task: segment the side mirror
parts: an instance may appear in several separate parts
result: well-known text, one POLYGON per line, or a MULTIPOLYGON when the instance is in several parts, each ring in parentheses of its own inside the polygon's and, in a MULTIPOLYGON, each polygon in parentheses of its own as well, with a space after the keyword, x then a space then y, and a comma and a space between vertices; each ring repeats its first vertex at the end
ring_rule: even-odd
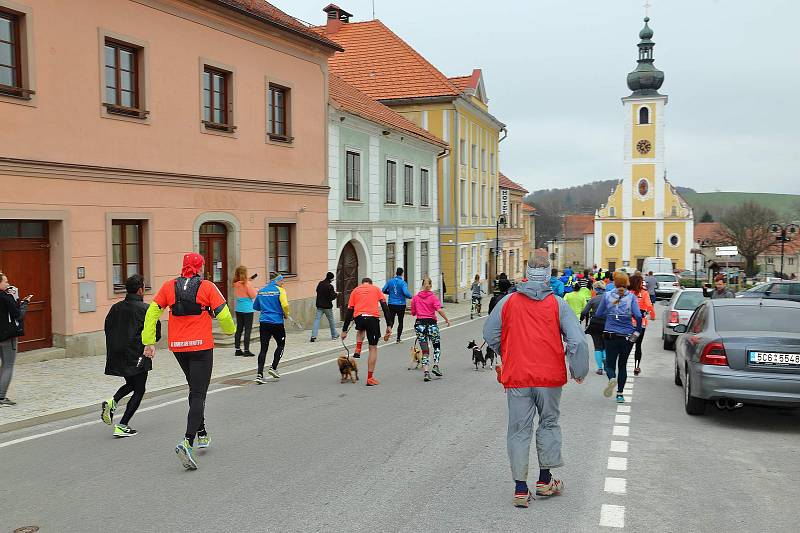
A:
POLYGON ((688 329, 687 325, 680 324, 673 327, 673 331, 680 334, 685 333, 689 330, 688 329))

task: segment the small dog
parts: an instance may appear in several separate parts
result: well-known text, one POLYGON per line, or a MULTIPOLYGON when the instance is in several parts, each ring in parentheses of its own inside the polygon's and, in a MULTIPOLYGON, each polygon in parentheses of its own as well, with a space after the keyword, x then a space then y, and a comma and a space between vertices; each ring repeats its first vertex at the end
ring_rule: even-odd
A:
POLYGON ((421 351, 415 343, 410 350, 410 357, 411 359, 410 364, 415 366, 409 366, 408 370, 415 370, 420 368, 421 364, 421 351))
POLYGON ((341 376, 341 383, 346 383, 348 379, 354 384, 358 379, 358 366, 356 361, 348 356, 343 355, 337 358, 338 365, 341 376))
POLYGON ((494 362, 496 355, 492 348, 488 346, 486 347, 485 360, 485 361, 489 363, 491 368, 494 368, 494 362))
POLYGON ((482 363, 482 368, 485 369, 486 363, 482 349, 472 340, 467 346, 467 348, 472 350, 472 359, 475 366, 475 370, 478 371, 478 365, 482 363))

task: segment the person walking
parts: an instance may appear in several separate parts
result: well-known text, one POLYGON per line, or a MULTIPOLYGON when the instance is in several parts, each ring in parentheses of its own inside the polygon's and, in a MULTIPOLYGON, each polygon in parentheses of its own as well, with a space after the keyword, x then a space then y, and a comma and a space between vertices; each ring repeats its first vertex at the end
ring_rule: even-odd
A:
MULTIPOLYGON (((125 281, 126 295, 124 299, 112 305, 105 319, 104 329, 106 341, 106 359, 105 374, 124 378, 125 382, 112 397, 101 403, 101 420, 108 425, 112 425, 117 404, 128 394, 132 394, 119 424, 114 425, 114 437, 122 438, 137 435, 137 431, 128 425, 139 406, 145 393, 148 373, 152 368, 152 360, 144 355, 144 347, 141 336, 148 308, 143 299, 145 285, 143 276, 135 273, 125 281)), ((156 343, 161 337, 161 323, 156 322, 156 343)))
POLYGON ((656 290, 658 285, 658 281, 653 272, 649 270, 644 279, 645 287, 650 297, 651 303, 655 305, 657 301, 656 290))
POLYGON ((552 291, 555 295, 559 297, 563 297, 565 293, 565 288, 563 283, 558 276, 558 269, 551 269, 551 276, 549 282, 552 291))
POLYGON ((641 371, 640 367, 642 355, 642 344, 648 323, 648 314, 651 320, 656 320, 656 313, 648 292, 643 285, 644 281, 641 275, 636 274, 629 279, 629 289, 637 298, 638 303, 642 316, 642 326, 640 332, 634 346, 634 355, 635 359, 634 370, 634 375, 639 375, 641 371))
POLYGON ((260 349, 258 356, 258 367, 255 382, 259 384, 267 383, 264 377, 264 370, 270 339, 274 338, 276 342, 272 365, 267 368, 268 375, 276 379, 281 379, 277 368, 284 351, 286 334, 284 322, 290 315, 288 299, 284 287, 284 276, 278 273, 271 276, 271 281, 257 293, 253 306, 255 310, 260 311, 259 323, 260 349))
POLYGON ((476 311, 478 317, 480 314, 482 302, 482 295, 487 293, 482 289, 480 274, 476 274, 473 281, 471 285, 471 302, 476 311))
POLYGON ((379 385, 379 381, 373 377, 377 361, 377 346, 381 337, 379 315, 382 310, 387 324, 386 332, 383 338, 386 343, 391 336, 393 323, 393 317, 388 307, 385 296, 382 291, 373 285, 371 278, 365 277, 360 285, 353 290, 350 296, 345 318, 340 336, 343 340, 347 338, 349 325, 353 320, 357 331, 357 338, 356 347, 353 357, 360 358, 361 346, 366 335, 369 347, 367 387, 379 385))
POLYGON ((508 408, 507 448, 515 487, 513 505, 527 508, 532 497, 527 481, 534 414, 539 413, 539 423, 536 433, 536 444, 540 472, 535 491, 538 496, 554 496, 563 492, 564 482, 552 476, 551 469, 564 466, 561 454, 562 434, 559 424, 561 392, 568 379, 565 351, 569 362, 569 375, 580 385, 589 372, 588 349, 584 333, 575 315, 562 299, 554 297, 548 278, 550 264, 547 256, 531 254, 526 271, 527 282, 519 284, 518 290, 502 299, 494 308, 484 326, 483 335, 487 343, 498 355, 496 366, 497 380, 506 389, 508 408))
POLYGON ((316 311, 310 341, 315 343, 318 332, 322 316, 326 317, 329 324, 331 335, 331 339, 334 340, 338 338, 334 317, 333 308, 333 303, 338 297, 332 283, 335 275, 331 272, 327 272, 326 277, 318 283, 316 290, 316 311))
POLYGON ((382 290, 382 293, 388 295, 388 307, 393 318, 396 318, 398 325, 396 343, 401 342, 401 337, 406 306, 406 300, 413 298, 403 277, 404 272, 404 268, 397 268, 395 277, 387 281, 382 290))
POLYGON ((586 294, 578 290, 574 290, 567 293, 564 297, 565 302, 567 303, 577 318, 579 318, 582 311, 591 297, 590 293, 588 298, 586 298, 586 294))
POLYGON ((712 290, 710 284, 705 284, 703 288, 703 293, 704 297, 709 297, 712 299, 718 299, 735 298, 735 294, 727 285, 726 274, 717 274, 714 278, 714 289, 712 290))
POLYGON ((180 277, 165 282, 148 307, 141 336, 145 356, 152 359, 155 355, 155 344, 157 336, 157 323, 165 308, 170 307, 168 323, 168 345, 185 375, 189 389, 189 408, 185 436, 174 449, 183 467, 195 471, 198 466, 193 453, 196 436, 199 448, 207 448, 212 441, 205 425, 204 412, 207 393, 212 373, 214 340, 212 329, 212 316, 217 319, 223 332, 228 335, 234 334, 236 327, 224 297, 213 282, 202 279, 204 260, 202 255, 195 253, 184 254, 180 277))
POLYGON ((491 313, 497 303, 509 293, 511 288, 511 282, 506 279, 504 280, 498 280, 497 285, 497 291, 490 300, 488 308, 488 313, 491 313))
POLYGON ((621 403, 625 402, 623 392, 627 377, 627 361, 634 343, 640 333, 642 321, 642 316, 636 296, 628 290, 629 279, 626 273, 620 271, 614 273, 613 290, 606 284, 606 290, 596 312, 596 317, 605 319, 604 332, 604 341, 606 353, 605 370, 609 381, 603 392, 606 397, 611 397, 615 384, 617 387, 616 402, 621 403))
POLYGON ((235 270, 233 287, 236 299, 235 313, 236 317, 235 348, 235 356, 252 357, 256 355, 249 350, 253 323, 253 301, 256 296, 257 292, 253 286, 246 267, 240 265, 235 270), (244 351, 240 350, 242 334, 244 333, 244 351))
POLYGON ((18 289, 10 285, 7 276, 0 271, 0 407, 16 405, 16 402, 7 397, 7 392, 12 378, 18 347, 18 337, 24 336, 24 318, 33 295, 28 295, 25 299, 19 300, 18 289))
POLYGON ((443 376, 439 366, 441 354, 440 333, 436 316, 437 312, 445 321, 448 327, 451 325, 442 308, 441 303, 436 295, 431 291, 432 281, 427 277, 423 279, 422 288, 411 300, 411 314, 416 317, 414 328, 419 345, 422 352, 422 361, 425 382, 431 381, 429 365, 430 361, 430 347, 433 346, 433 364, 432 373, 439 378, 443 376))
POLYGON ((593 343, 595 360, 597 367, 596 374, 601 376, 604 372, 605 350, 603 334, 605 325, 605 317, 597 317, 596 312, 603 297, 605 290, 605 284, 601 281, 596 281, 593 287, 595 294, 587 303, 580 315, 579 320, 582 322, 589 322, 585 331, 591 336, 593 343))

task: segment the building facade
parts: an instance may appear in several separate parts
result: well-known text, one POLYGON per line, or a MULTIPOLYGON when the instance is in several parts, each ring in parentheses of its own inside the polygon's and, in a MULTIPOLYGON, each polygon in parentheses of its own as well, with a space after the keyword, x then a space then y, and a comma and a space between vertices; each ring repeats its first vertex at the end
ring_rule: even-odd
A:
POLYGON ((522 207, 523 231, 523 250, 522 254, 524 266, 527 266, 527 262, 530 255, 536 248, 535 238, 536 208, 523 202, 522 207))
POLYGON ((394 276, 396 267, 402 267, 410 289, 418 292, 424 277, 430 277, 436 292, 440 286, 438 223, 437 157, 447 148, 446 143, 387 107, 379 103, 335 75, 330 74, 329 151, 329 187, 328 267, 336 276, 339 308, 343 311, 353 288, 367 275, 377 286, 394 276))
POLYGON ((498 273, 505 273, 510 279, 519 280, 524 278, 528 255, 524 252, 530 250, 530 246, 526 246, 524 205, 523 198, 529 193, 525 188, 508 178, 503 173, 499 173, 500 207, 501 213, 505 218, 505 223, 499 225, 499 232, 500 252, 498 256, 498 273))
MULTIPOLYGON (((313 310, 316 281, 328 266, 326 253, 328 200, 326 147, 328 107, 327 59, 339 46, 267 3, 236 0, 205 2, 176 0, 81 2, 53 2, 42 0, 0 0, 0 23, 9 30, 14 53, 11 67, 1 68, 0 113, 2 117, 0 167, 4 191, 0 206, 0 267, 23 292, 35 294, 20 347, 24 350, 55 347, 53 357, 99 354, 105 350, 102 328, 108 308, 124 296, 124 279, 137 272, 148 281, 147 299, 167 280, 179 274, 182 255, 193 250, 206 256, 206 275, 231 302, 233 269, 244 263, 262 284, 271 270, 285 273, 294 316, 305 321, 313 310)), ((8 42, 0 44, 0 52, 8 52, 8 42)))
POLYGON ((688 268, 692 261, 691 250, 694 240, 692 210, 666 179, 665 160, 665 108, 668 96, 657 93, 664 81, 664 74, 653 66, 653 30, 648 26, 649 18, 645 18, 645 25, 640 34, 638 67, 628 75, 627 83, 632 94, 622 99, 624 114, 624 167, 623 176, 605 204, 597 211, 595 217, 594 262, 600 267, 611 270, 622 267, 639 270, 645 257, 662 256, 670 258, 677 269, 688 268))
POLYGON ((548 244, 549 253, 555 254, 554 267, 562 271, 568 267, 575 271, 593 267, 594 255, 593 249, 594 235, 594 215, 565 215, 562 221, 562 228, 560 237, 555 239, 548 244))

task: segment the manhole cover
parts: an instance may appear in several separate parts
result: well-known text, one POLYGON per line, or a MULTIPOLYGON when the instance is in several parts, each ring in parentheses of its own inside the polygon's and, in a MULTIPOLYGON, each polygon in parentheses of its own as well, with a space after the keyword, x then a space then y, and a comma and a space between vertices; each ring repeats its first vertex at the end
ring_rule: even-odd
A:
POLYGON ((13 533, 33 533, 39 531, 40 528, 37 526, 26 526, 15 529, 13 533))
POLYGON ((229 379, 222 382, 222 384, 229 385, 234 385, 239 386, 248 384, 252 383, 252 380, 233 378, 234 379, 229 379))

